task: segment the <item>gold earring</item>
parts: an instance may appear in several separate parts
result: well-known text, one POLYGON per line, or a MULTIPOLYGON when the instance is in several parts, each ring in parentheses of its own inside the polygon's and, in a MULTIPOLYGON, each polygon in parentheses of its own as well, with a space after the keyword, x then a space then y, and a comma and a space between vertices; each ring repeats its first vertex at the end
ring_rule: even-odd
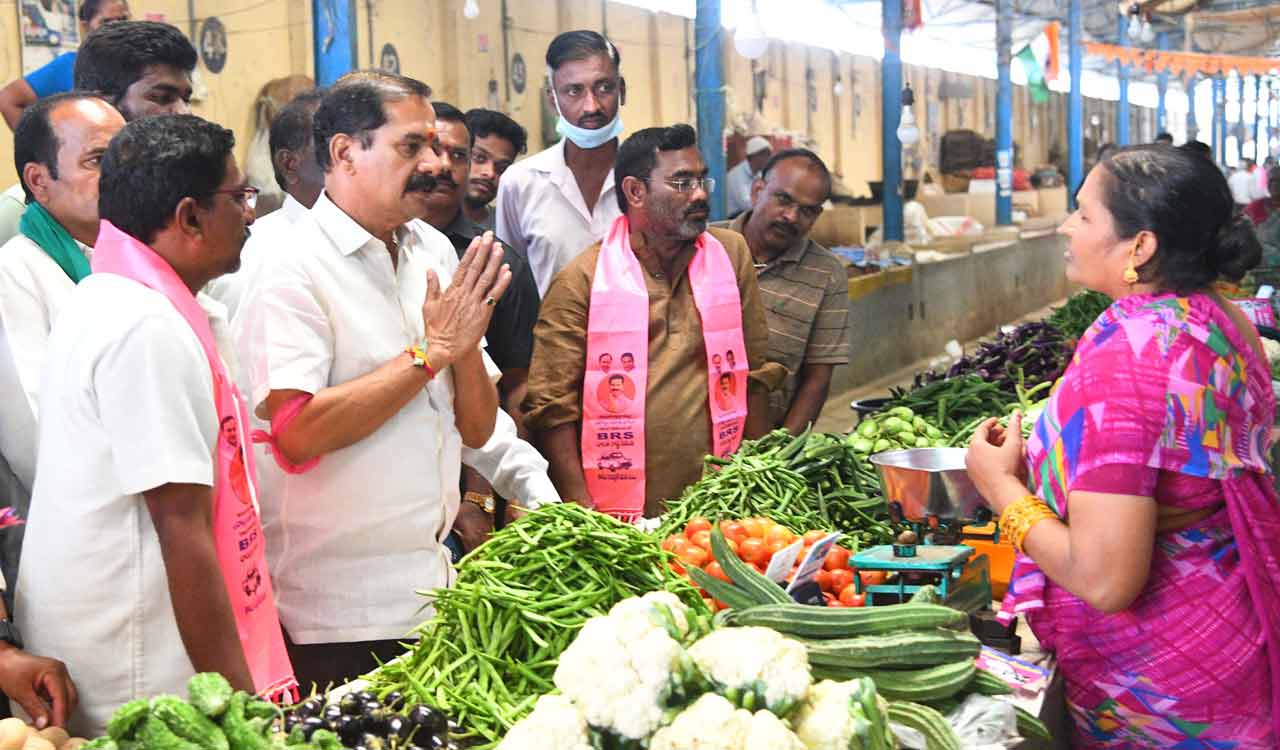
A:
POLYGON ((1122 278, 1125 284, 1132 286, 1139 281, 1139 275, 1135 267, 1134 260, 1134 256, 1137 250, 1136 243, 1130 252, 1127 266, 1123 273, 1122 278))

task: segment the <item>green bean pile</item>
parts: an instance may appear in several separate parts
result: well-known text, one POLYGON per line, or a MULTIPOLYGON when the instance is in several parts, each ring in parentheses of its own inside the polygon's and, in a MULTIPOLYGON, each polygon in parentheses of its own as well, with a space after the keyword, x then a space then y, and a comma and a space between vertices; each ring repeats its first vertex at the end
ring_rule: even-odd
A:
POLYGON ((1091 291, 1084 291, 1069 297, 1063 306, 1055 309, 1047 319, 1047 322, 1057 328, 1070 338, 1077 340, 1112 303, 1110 298, 1103 294, 1091 291))
POLYGON ((808 432, 794 437, 781 428, 756 441, 744 441, 738 452, 729 459, 706 458, 708 469, 701 480, 687 488, 679 499, 670 501, 658 534, 662 538, 681 529, 695 515, 715 520, 765 516, 800 534, 807 530, 842 531, 846 536, 842 543, 854 548, 887 542, 892 536, 875 469, 856 455, 847 436, 808 432))
MULTIPOLYGON (((905 406, 930 421, 947 435, 954 435, 960 432, 973 421, 992 416, 1004 415, 1010 404, 1017 403, 1018 398, 1003 391, 998 383, 988 382, 977 375, 964 375, 958 377, 937 381, 910 391, 901 388, 891 389, 893 400, 886 404, 886 408, 905 406)), ((1023 392, 1020 384, 1015 387, 1019 393, 1023 392)))
POLYGON ((420 639, 399 659, 383 665, 369 676, 373 691, 380 696, 399 690, 410 704, 424 702, 446 711, 481 748, 495 745, 515 722, 530 712, 538 696, 554 690, 553 677, 558 660, 587 619, 604 614, 618 601, 654 590, 670 590, 699 611, 709 614, 700 596, 687 579, 673 572, 656 541, 637 529, 573 503, 544 506, 500 530, 463 560, 453 587, 421 593, 433 600, 435 615, 414 632, 420 639))

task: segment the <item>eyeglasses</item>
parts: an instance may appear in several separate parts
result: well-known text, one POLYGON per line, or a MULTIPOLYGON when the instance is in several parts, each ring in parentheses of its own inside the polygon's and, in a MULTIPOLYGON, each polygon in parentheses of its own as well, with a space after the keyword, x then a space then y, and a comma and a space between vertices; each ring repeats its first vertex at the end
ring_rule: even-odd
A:
POLYGON ((244 186, 246 187, 218 190, 213 191, 213 194, 228 194, 236 201, 250 209, 256 208, 257 199, 260 192, 258 188, 251 186, 244 186))
POLYGON ((709 194, 714 191, 716 183, 715 178, 709 177, 703 177, 701 178, 688 178, 664 179, 663 182, 677 192, 682 193, 692 192, 700 187, 709 194))

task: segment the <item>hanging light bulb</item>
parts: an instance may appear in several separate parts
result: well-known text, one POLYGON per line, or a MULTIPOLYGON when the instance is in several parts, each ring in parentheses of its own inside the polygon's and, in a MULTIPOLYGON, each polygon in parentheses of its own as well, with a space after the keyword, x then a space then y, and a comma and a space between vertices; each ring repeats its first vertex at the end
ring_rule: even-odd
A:
POLYGON ((833 85, 833 94, 838 97, 843 95, 844 91, 844 86, 841 78, 837 77, 833 85))
POLYGON ((919 141, 920 133, 915 120, 912 108, 914 101, 914 94, 909 84, 902 93, 902 110, 898 127, 896 133, 901 145, 905 147, 913 145, 919 141))
POLYGON ((1149 17, 1144 17, 1141 27, 1140 39, 1145 44, 1151 44, 1155 39, 1155 33, 1149 17))
POLYGON ((736 51, 745 58, 753 60, 761 57, 767 49, 769 41, 762 28, 753 3, 752 11, 748 17, 740 23, 735 32, 734 43, 736 51))
POLYGON ((1137 15, 1132 15, 1127 27, 1127 36, 1132 41, 1137 41, 1141 35, 1141 23, 1137 15))
POLYGON ((466 0, 463 9, 463 14, 466 19, 471 20, 475 20, 480 14, 480 9, 477 0, 466 0))

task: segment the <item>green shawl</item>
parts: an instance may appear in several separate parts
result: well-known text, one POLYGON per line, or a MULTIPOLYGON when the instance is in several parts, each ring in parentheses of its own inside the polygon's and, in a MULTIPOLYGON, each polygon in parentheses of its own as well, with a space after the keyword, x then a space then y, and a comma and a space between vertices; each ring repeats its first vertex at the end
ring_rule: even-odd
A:
POLYGON ((20 220, 19 231, 33 241, 77 284, 91 273, 90 263, 76 242, 65 228, 60 224, 39 204, 32 200, 27 206, 20 220))

